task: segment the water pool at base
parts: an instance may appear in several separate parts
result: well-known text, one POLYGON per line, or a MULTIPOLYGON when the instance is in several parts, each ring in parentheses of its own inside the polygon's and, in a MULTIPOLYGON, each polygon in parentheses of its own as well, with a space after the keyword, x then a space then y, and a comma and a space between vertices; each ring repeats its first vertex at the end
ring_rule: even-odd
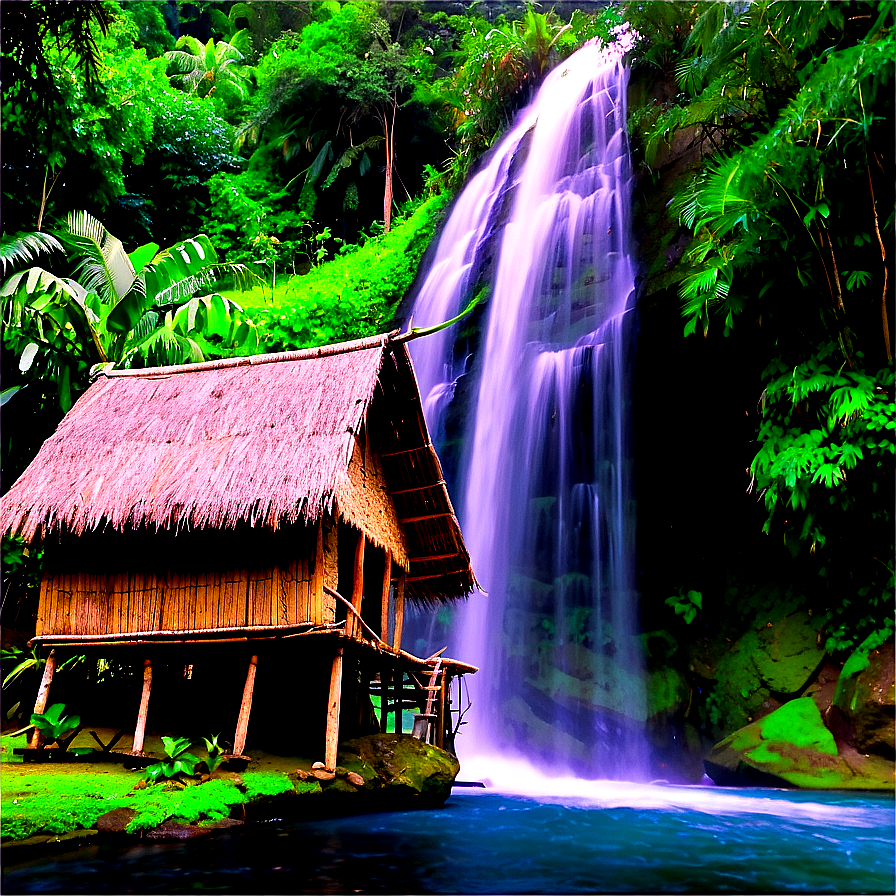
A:
POLYGON ((747 790, 592 782, 579 791, 549 798, 458 788, 441 810, 373 814, 325 820, 256 824, 241 832, 189 843, 85 846, 74 852, 3 865, 2 893, 140 894, 205 892, 255 894, 347 893, 351 894, 724 893, 894 893, 894 805, 892 797, 765 790, 747 790))

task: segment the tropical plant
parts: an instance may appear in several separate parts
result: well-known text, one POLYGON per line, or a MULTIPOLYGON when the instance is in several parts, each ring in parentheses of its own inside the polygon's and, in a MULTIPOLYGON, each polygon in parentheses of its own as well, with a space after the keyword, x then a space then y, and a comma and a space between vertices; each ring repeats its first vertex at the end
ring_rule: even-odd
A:
POLYGON ((172 738, 164 735, 162 739, 166 755, 166 759, 148 766, 144 771, 144 776, 147 781, 154 783, 175 779, 180 775, 192 776, 196 766, 200 761, 199 757, 187 752, 191 746, 190 738, 172 738))
POLYGON ((665 604, 673 609, 677 616, 682 616, 685 623, 689 625, 695 618, 698 612, 702 607, 702 593, 692 589, 686 592, 680 589, 678 593, 667 598, 665 604))
POLYGON ((81 730, 81 723, 79 715, 64 715, 65 704, 57 703, 52 705, 43 713, 33 713, 30 718, 30 724, 38 730, 46 743, 56 742, 64 752, 81 730))
MULTIPOLYGON (((33 646, 28 652, 13 645, 2 649, 2 659, 3 663, 16 662, 14 668, 5 675, 2 681, 2 687, 6 687, 28 670, 40 670, 46 665, 46 658, 39 656, 37 648, 33 646)), ((67 659, 56 667, 57 672, 71 666, 77 665, 86 658, 82 655, 76 655, 67 659)))
POLYGON ((203 352, 195 337, 217 338, 226 348, 245 348, 258 343, 255 328, 242 317, 242 309, 217 294, 194 296, 195 292, 225 275, 240 277, 249 275, 240 265, 218 265, 215 250, 203 234, 162 251, 152 242, 126 254, 123 246, 100 222, 85 212, 70 214, 66 228, 56 235, 67 251, 73 276, 60 276, 37 266, 10 276, 0 289, 7 347, 20 354, 19 371, 34 377, 50 377, 59 383, 59 400, 64 411, 71 407, 73 386, 81 386, 88 370, 99 363, 123 367, 174 364, 203 360, 203 352))
POLYGON ((173 83, 201 97, 208 97, 215 93, 232 91, 240 100, 247 97, 251 68, 245 64, 246 54, 250 47, 250 40, 247 30, 239 30, 227 41, 210 39, 204 45, 196 38, 190 35, 181 36, 175 44, 175 49, 165 53, 173 83))
POLYGON ((209 738, 202 737, 207 749, 207 756, 204 761, 210 774, 216 770, 223 760, 225 755, 224 748, 218 742, 220 733, 209 738))

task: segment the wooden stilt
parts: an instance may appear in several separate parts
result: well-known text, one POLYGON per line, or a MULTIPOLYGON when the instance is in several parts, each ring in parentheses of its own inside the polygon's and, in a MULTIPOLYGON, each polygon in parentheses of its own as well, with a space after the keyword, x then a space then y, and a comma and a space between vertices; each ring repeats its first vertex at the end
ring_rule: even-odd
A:
POLYGON ((402 713, 403 691, 403 674, 400 669, 396 669, 393 674, 393 706, 394 720, 393 731, 397 734, 402 734, 402 713))
POLYGON ((234 755, 242 755, 245 747, 248 724, 251 709, 256 671, 258 659, 257 655, 251 655, 238 720, 234 741, 233 751, 234 755))
POLYGON ((388 549, 384 549, 384 570, 382 584, 381 617, 381 625, 380 636, 382 640, 388 642, 389 610, 389 600, 391 581, 391 551, 388 549))
MULTIPOLYGON (((47 705, 49 692, 56 666, 56 660, 55 649, 51 649, 46 661, 33 712, 36 714, 44 714, 47 705)), ((43 738, 39 730, 35 728, 32 732, 29 739, 29 747, 36 748, 42 744, 43 738)))
POLYGON ((151 688, 152 678, 152 674, 151 659, 144 660, 143 679, 141 698, 133 742, 132 752, 135 754, 142 754, 144 748, 145 732, 151 688))
POLYGON ((394 649, 400 649, 403 625, 403 621, 406 581, 406 574, 402 573, 397 583, 395 609, 395 625, 393 645, 394 649))
POLYGON ((327 770, 334 771, 336 766, 339 730, 339 720, 342 684, 343 662, 343 650, 340 646, 337 650, 333 660, 331 673, 326 730, 325 758, 324 763, 327 770))
MULTIPOLYGON (((359 533, 354 560, 354 570, 351 601, 353 608, 360 614, 363 595, 363 573, 366 538, 363 533, 359 533)), ((359 622, 353 613, 350 617, 347 627, 350 637, 354 639, 360 638, 362 630, 359 622)))
POLYGON ((387 732, 387 722, 388 716, 387 712, 388 702, 388 685, 390 673, 389 669, 383 668, 380 674, 380 703, 381 707, 380 720, 380 729, 382 733, 387 732))
POLYGON ((438 716, 436 732, 436 746, 444 749, 445 744, 446 716, 447 694, 447 684, 448 678, 446 670, 443 667, 440 685, 438 711, 438 716))

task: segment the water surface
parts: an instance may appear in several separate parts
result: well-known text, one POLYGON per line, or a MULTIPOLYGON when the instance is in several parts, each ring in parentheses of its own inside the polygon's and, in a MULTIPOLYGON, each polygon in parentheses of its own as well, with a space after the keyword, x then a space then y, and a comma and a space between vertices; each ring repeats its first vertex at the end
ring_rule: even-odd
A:
POLYGON ((442 810, 375 814, 319 821, 259 823, 240 833, 188 843, 85 847, 67 854, 3 867, 3 893, 359 893, 381 894, 702 893, 894 893, 894 811, 892 798, 841 794, 580 782, 578 795, 530 796, 458 788, 442 810))

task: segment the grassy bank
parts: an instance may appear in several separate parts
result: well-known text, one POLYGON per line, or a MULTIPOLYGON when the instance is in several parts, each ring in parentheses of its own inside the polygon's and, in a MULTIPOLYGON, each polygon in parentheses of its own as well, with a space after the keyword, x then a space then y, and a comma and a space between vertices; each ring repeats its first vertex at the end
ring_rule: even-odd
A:
POLYGON ((239 774, 217 773, 210 780, 184 787, 164 784, 141 786, 142 774, 112 763, 86 762, 55 764, 24 763, 12 753, 14 748, 25 746, 25 735, 16 737, 4 736, 0 739, 2 774, 0 778, 0 832, 4 842, 21 840, 41 834, 61 834, 93 828, 100 816, 116 809, 131 809, 135 814, 125 829, 130 833, 151 829, 168 820, 183 824, 209 824, 229 816, 234 807, 264 797, 290 792, 320 793, 320 785, 315 782, 297 781, 286 773, 304 763, 294 758, 259 755, 252 768, 239 774))

